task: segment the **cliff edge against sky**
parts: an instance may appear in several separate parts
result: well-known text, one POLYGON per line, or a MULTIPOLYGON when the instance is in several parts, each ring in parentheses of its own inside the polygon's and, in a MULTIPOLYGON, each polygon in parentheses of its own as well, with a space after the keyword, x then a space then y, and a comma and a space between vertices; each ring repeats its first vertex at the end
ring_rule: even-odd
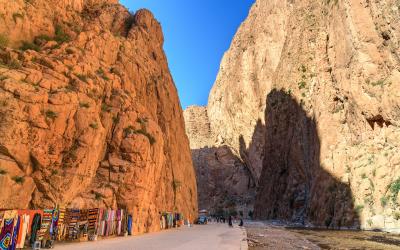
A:
POLYGON ((175 86, 169 71, 166 57, 163 51, 163 37, 161 26, 149 11, 141 10, 133 15, 115 0, 23 1, 9 1, 1 0, 0 7, 0 186, 5 187, 0 194, 0 208, 46 208, 61 205, 78 208, 102 207, 123 208, 133 214, 135 232, 155 231, 159 229, 159 211, 180 212, 192 221, 197 215, 197 193, 195 175, 190 154, 189 144, 185 131, 182 111, 175 86))

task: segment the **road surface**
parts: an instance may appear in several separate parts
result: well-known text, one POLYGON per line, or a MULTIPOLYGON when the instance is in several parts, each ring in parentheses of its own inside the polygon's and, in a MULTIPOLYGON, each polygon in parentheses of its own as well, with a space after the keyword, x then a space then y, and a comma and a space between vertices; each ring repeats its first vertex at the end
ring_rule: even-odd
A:
POLYGON ((245 230, 236 226, 233 228, 229 228, 227 224, 211 224, 207 225, 195 225, 190 228, 185 227, 178 229, 165 230, 161 232, 142 235, 141 236, 121 237, 93 242, 59 244, 54 248, 57 250, 68 250, 72 249, 77 250, 111 250, 115 249, 122 250, 247 250, 247 246, 246 235, 245 230))

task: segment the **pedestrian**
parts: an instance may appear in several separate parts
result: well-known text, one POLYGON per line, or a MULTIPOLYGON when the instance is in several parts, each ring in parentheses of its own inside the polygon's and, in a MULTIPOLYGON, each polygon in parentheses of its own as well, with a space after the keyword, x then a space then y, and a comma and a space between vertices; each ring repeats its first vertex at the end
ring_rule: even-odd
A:
POLYGON ((244 225, 243 220, 241 217, 239 225, 241 227, 243 227, 243 223, 244 225))
POLYGON ((229 215, 228 220, 229 227, 233 227, 232 220, 232 216, 230 216, 229 215))

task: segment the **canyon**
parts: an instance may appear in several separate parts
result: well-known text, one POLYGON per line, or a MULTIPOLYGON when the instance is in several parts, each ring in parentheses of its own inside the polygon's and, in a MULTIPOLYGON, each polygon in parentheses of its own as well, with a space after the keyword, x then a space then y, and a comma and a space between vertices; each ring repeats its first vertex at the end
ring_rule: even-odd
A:
POLYGON ((123 208, 133 215, 133 230, 138 233, 159 231, 161 212, 179 212, 192 222, 203 208, 215 215, 235 215, 262 220, 276 220, 295 225, 334 229, 374 229, 398 232, 400 226, 400 57, 400 0, 256 0, 247 18, 239 28, 223 58, 206 107, 190 106, 183 112, 163 48, 164 38, 161 26, 150 11, 142 9, 132 14, 116 0, 22 0, 12 1, 0 0, 0 187, 0 209, 51 208, 58 205, 73 208, 123 208))
POLYGON ((125 209, 133 215, 133 230, 138 233, 157 231, 160 227, 160 212, 179 212, 192 222, 197 216, 197 189, 195 175, 184 125, 183 113, 163 48, 164 39, 161 26, 149 11, 143 9, 132 14, 116 0, 52 0, 12 1, 0 0, 0 187, 0 209, 52 208, 58 205, 73 208, 86 208, 101 207, 125 209))
POLYGON ((371 1, 342 0, 336 1, 299 0, 267 1, 257 0, 237 32, 228 51, 224 55, 217 78, 209 96, 207 107, 189 107, 185 112, 186 130, 190 140, 193 160, 198 176, 199 206, 215 211, 222 206, 228 210, 234 205, 245 204, 251 209, 254 204, 254 217, 258 219, 277 219, 300 225, 329 228, 355 228, 394 231, 400 229, 400 159, 398 154, 400 146, 400 101, 399 97, 400 81, 400 2, 395 0, 371 1), (202 198, 205 193, 213 195, 217 200, 202 198))

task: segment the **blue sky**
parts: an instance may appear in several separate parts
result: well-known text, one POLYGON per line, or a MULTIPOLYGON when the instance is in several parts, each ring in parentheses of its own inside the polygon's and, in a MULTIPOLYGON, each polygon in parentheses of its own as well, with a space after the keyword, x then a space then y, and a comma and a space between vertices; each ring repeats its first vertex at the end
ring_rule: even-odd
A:
POLYGON ((206 105, 208 100, 208 94, 216 78, 219 68, 220 62, 224 53, 229 47, 233 37, 242 21, 244 21, 254 0, 120 0, 120 2, 133 12, 141 8, 146 8, 152 11, 162 26, 165 39, 164 49, 167 55, 171 72, 177 87, 183 109, 190 105, 206 105))

